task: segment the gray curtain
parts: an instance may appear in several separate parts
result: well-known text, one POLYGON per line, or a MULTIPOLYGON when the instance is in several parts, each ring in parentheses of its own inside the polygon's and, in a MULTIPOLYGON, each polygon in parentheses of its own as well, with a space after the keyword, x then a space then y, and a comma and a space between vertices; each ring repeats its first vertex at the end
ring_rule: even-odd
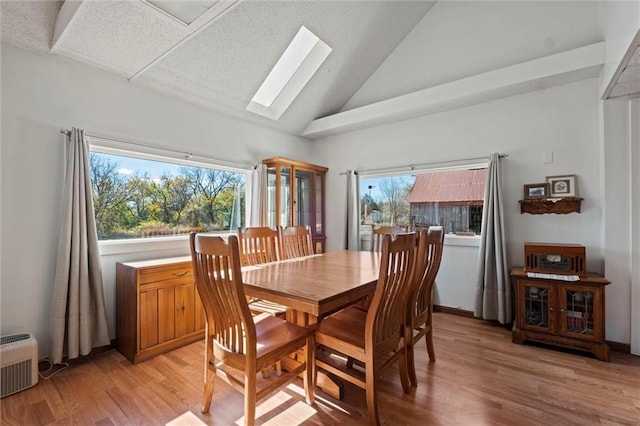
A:
POLYGON ((508 271, 505 238, 505 228, 503 212, 503 200, 501 188, 501 156, 497 154, 492 154, 489 161, 487 182, 485 191, 482 222, 482 232, 479 253, 479 263, 474 312, 475 316, 487 320, 497 320, 503 324, 510 324, 513 318, 513 310, 512 291, 508 271))
POLYGON ((51 359, 54 364, 61 362, 65 348, 67 357, 71 359, 88 354, 92 348, 110 344, 104 298, 101 268, 92 197, 88 149, 83 130, 74 128, 67 140, 67 164, 61 228, 60 229, 56 268, 51 307, 51 336, 52 340, 51 359))
POLYGON ((253 169, 251 177, 251 205, 249 213, 249 218, 247 226, 255 227, 268 226, 267 213, 267 167, 263 164, 258 164, 253 169))
POLYGON ((357 171, 350 171, 346 171, 347 181, 346 216, 346 224, 345 245, 345 249, 350 250, 360 250, 360 208, 359 185, 359 177, 357 171))

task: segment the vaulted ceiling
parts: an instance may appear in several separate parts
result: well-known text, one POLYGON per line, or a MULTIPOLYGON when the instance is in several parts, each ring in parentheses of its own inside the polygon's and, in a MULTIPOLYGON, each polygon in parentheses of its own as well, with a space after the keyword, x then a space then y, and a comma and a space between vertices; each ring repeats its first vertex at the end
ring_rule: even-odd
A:
MULTIPOLYGON (((549 3, 532 2, 536 8, 551 13, 543 22, 558 21, 551 26, 542 28, 538 38, 544 36, 545 51, 540 51, 536 39, 526 43, 514 36, 521 45, 502 51, 500 46, 485 50, 492 40, 480 37, 485 46, 460 36, 453 30, 445 33, 454 39, 461 38, 465 44, 439 51, 446 51, 445 62, 413 60, 417 49, 428 55, 447 41, 435 36, 426 47, 421 38, 409 35, 415 28, 425 34, 425 26, 458 28, 468 22, 472 2, 465 6, 466 15, 454 6, 446 17, 456 22, 438 22, 444 13, 429 0, 168 0, 0 0, 0 31, 4 42, 41 53, 65 57, 116 73, 135 85, 166 94, 217 112, 278 129, 287 133, 313 138, 366 125, 438 111, 512 95, 539 87, 598 76, 602 63, 600 59, 579 66, 572 63, 562 69, 532 78, 518 77, 517 84, 489 89, 476 81, 494 77, 502 82, 509 66, 532 60, 528 69, 558 65, 559 59, 546 60, 539 55, 560 53, 552 48, 577 25, 574 21, 570 29, 553 14, 565 8, 549 8, 549 3), (280 118, 274 120, 248 111, 247 106, 294 36, 303 25, 330 47, 331 53, 280 118), (406 59, 406 48, 396 52, 396 63, 409 64, 416 70, 402 69, 402 79, 398 80, 398 69, 390 73, 385 61, 405 38, 414 49, 406 59), (473 81, 475 89, 461 97, 456 91, 456 77, 465 88, 473 81), (440 81, 432 81, 437 63, 440 68, 440 81), (475 68, 480 73, 474 81, 473 73, 464 75, 475 68), (490 73, 492 57, 496 63, 494 75, 490 73), (559 25, 568 31, 549 30, 559 25), (384 96, 377 100, 378 86, 384 96), (385 118, 376 118, 382 108, 385 118), (459 66, 467 59, 467 69, 459 66)), ((640 30, 605 93, 605 98, 640 94, 640 30)), ((569 36, 565 49, 583 48, 595 52, 589 56, 605 59, 596 46, 586 47, 597 38, 589 33, 594 23, 579 26, 577 37, 569 36)), ((495 11, 496 19, 511 20, 509 12, 502 13, 503 8, 514 4, 498 2, 486 9, 495 11)), ((570 15, 577 19, 594 19, 595 15, 580 2, 570 2, 581 17, 570 15)))
POLYGON ((434 4, 429 1, 289 1, 241 0, 158 1, 154 0, 48 1, 2 1, 1 6, 2 41, 38 52, 63 56, 119 74, 131 83, 170 95, 215 111, 267 125, 292 134, 298 134, 314 119, 338 112, 434 4), (332 48, 332 52, 277 122, 245 110, 251 99, 294 36, 303 25, 332 48), (187 3, 205 13, 201 16, 177 18, 178 13, 170 6, 183 6, 187 3))

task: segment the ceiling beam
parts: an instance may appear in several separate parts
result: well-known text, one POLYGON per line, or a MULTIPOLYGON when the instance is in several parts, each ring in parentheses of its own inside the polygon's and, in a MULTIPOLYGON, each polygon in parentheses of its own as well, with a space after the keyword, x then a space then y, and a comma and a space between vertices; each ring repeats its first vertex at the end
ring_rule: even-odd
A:
POLYGON ((594 44, 469 77, 375 103, 314 120, 304 129, 301 135, 310 139, 316 139, 328 136, 395 122, 425 115, 437 113, 568 83, 598 76, 605 62, 605 42, 599 42, 594 44))

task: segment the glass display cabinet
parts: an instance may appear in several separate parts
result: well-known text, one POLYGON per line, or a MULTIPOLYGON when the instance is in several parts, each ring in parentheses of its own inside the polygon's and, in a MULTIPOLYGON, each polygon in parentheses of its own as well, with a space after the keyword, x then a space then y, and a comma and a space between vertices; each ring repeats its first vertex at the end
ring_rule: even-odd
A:
POLYGON ((604 289, 609 283, 605 278, 592 272, 576 281, 565 281, 560 279, 534 278, 528 276, 521 267, 515 267, 512 271, 516 294, 516 317, 513 328, 513 343, 522 343, 527 340, 537 341, 592 352, 597 359, 609 361, 609 348, 605 340, 604 332, 605 328, 604 289))
POLYGON ((324 252, 326 239, 324 202, 325 198, 325 178, 328 168, 312 164, 280 157, 262 160, 267 167, 267 184, 268 226, 275 228, 279 226, 310 226, 314 246, 316 253, 324 252))

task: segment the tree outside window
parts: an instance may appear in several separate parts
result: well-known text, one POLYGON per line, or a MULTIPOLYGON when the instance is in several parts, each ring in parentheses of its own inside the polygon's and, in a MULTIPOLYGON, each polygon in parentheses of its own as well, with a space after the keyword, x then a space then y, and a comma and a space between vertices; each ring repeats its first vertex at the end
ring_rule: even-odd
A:
POLYGON ((433 225, 443 226, 448 233, 480 234, 485 185, 486 181, 487 168, 469 170, 465 169, 429 172, 412 175, 364 178, 360 178, 362 234, 367 234, 375 225, 392 225, 414 230, 426 229, 433 225))
POLYGON ((190 233, 191 231, 222 232, 235 231, 236 227, 245 225, 244 212, 246 177, 245 173, 219 169, 181 165, 92 152, 90 158, 93 197, 98 238, 103 240, 152 237, 190 233))

